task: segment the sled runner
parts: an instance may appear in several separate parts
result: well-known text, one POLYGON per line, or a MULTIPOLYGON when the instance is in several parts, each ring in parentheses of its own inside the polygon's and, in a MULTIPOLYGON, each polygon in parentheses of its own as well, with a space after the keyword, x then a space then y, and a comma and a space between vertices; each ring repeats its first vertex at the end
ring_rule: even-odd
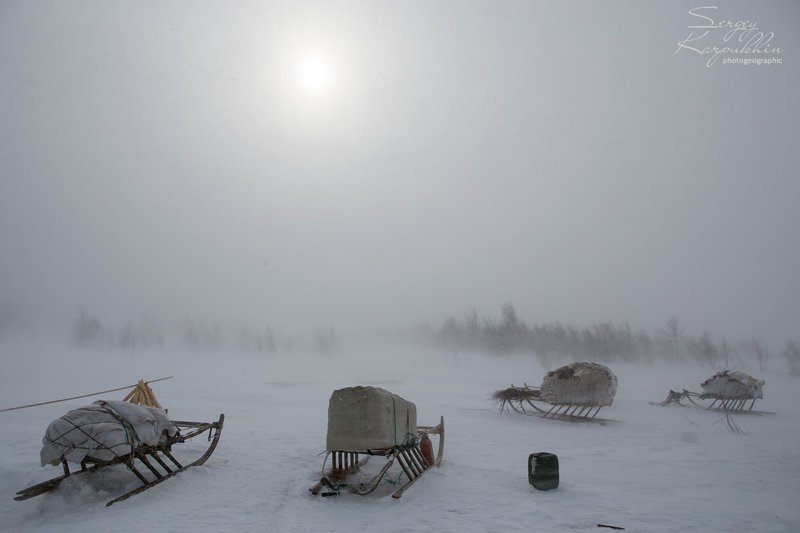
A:
POLYGON ((338 495, 343 490, 361 495, 371 494, 382 482, 392 466, 396 463, 402 471, 398 479, 405 476, 405 481, 391 496, 397 499, 430 468, 441 465, 444 446, 444 421, 442 416, 437 426, 416 426, 416 405, 383 389, 372 387, 352 387, 334 391, 330 401, 326 452, 320 481, 308 489, 313 495, 328 496, 338 495), (383 457, 386 462, 377 474, 366 483, 349 484, 349 479, 355 474, 374 456, 383 457), (438 449, 434 458, 433 445, 429 435, 438 435, 438 449), (325 470, 329 457, 331 461, 331 469, 325 470))
POLYGON ((670 390, 665 400, 656 404, 661 406, 674 405, 687 406, 681 402, 685 399, 693 407, 739 414, 775 414, 762 411, 754 411, 753 407, 757 399, 763 398, 763 387, 766 381, 757 379, 745 373, 725 370, 718 373, 701 383, 702 393, 693 392, 683 389, 681 392, 670 390))
MULTIPOLYGON (((141 486, 106 502, 108 506, 146 490, 193 466, 202 465, 213 453, 219 441, 224 422, 224 414, 215 422, 193 422, 167 419, 166 410, 125 401, 101 401, 69 412, 50 424, 45 434, 41 456, 42 464, 62 465, 64 474, 17 492, 16 500, 25 500, 55 490, 67 478, 89 474, 114 465, 124 465, 139 479, 141 486), (201 456, 192 462, 179 461, 172 453, 172 446, 182 443, 207 432, 209 445, 201 456), (70 471, 69 462, 80 466, 80 470, 70 471)), ((140 403, 157 403, 154 396, 145 383, 140 382, 136 390, 125 398, 137 400, 136 393, 143 384, 140 403)))
POLYGON ((549 372, 545 377, 540 388, 532 387, 526 384, 521 387, 512 386, 506 389, 496 391, 490 395, 491 399, 500 406, 500 412, 515 412, 520 414, 533 415, 543 418, 573 422, 595 422, 604 423, 610 420, 597 418, 600 409, 611 404, 616 393, 617 377, 606 367, 596 363, 580 362, 570 364, 549 372))

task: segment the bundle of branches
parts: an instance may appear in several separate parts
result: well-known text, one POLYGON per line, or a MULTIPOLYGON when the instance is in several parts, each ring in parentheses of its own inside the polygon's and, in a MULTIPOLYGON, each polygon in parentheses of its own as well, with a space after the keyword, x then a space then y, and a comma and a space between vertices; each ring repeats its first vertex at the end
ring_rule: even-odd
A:
POLYGON ((540 395, 540 389, 530 387, 526 384, 521 387, 515 387, 512 383, 512 386, 506 389, 495 391, 490 395, 490 399, 496 404, 500 404, 500 411, 502 412, 510 408, 518 412, 522 407, 522 402, 528 400, 538 399, 540 395), (515 402, 519 407, 515 407, 515 402))
POLYGON ((670 389, 666 399, 662 402, 658 402, 657 405, 664 406, 674 403, 679 405, 683 405, 679 402, 685 398, 689 398, 691 400, 690 396, 690 392, 684 389, 683 392, 673 391, 675 390, 670 389))
POLYGON ((142 405, 155 408, 164 409, 158 401, 153 391, 144 380, 139 380, 137 385, 122 399, 124 401, 138 405, 142 405))

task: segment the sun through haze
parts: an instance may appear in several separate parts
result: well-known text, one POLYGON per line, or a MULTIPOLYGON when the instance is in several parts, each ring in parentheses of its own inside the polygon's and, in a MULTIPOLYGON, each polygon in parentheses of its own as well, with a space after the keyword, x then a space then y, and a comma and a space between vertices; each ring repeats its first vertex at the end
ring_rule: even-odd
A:
POLYGON ((800 8, 793 1, 723 2, 692 15, 696 2, 503 2, 442 0, 401 2, 86 2, 5 1, 0 4, 0 304, 41 321, 72 320, 82 309, 117 322, 146 316, 161 320, 200 319, 268 324, 278 328, 381 328, 442 321, 474 310, 490 316, 510 301, 525 320, 540 322, 623 322, 652 331, 674 315, 689 329, 740 338, 763 336, 782 344, 800 332, 800 105, 799 101, 800 8), (747 20, 775 36, 759 52, 725 53, 715 62, 702 48, 741 42, 717 26, 700 38, 705 18, 713 22, 747 20), (776 58, 775 64, 722 63, 729 58, 776 58))

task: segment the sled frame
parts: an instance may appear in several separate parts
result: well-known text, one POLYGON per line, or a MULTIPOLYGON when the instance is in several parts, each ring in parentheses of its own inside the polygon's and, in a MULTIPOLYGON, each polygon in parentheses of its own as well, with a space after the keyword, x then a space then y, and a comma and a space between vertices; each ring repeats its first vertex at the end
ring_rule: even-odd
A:
POLYGON ((714 411, 719 411, 728 413, 745 414, 764 414, 765 412, 752 410, 757 398, 736 399, 738 398, 721 398, 710 395, 698 393, 683 389, 681 392, 670 390, 665 400, 656 404, 660 406, 677 405, 685 407, 689 406, 714 411), (681 402, 684 400, 688 401, 691 405, 687 405, 681 402), (706 405, 704 401, 712 400, 706 405))
POLYGON ((386 449, 364 451, 327 451, 322 468, 322 479, 309 489, 310 493, 325 497, 339 495, 342 489, 364 496, 373 492, 380 484, 385 474, 395 462, 399 465, 407 481, 391 495, 396 500, 429 469, 433 467, 440 467, 443 458, 445 431, 443 415, 438 426, 417 426, 417 436, 412 443, 396 446, 386 449), (356 473, 373 456, 386 457, 386 463, 378 473, 371 480, 356 487, 347 484, 347 478, 356 473), (438 449, 432 465, 426 460, 419 447, 419 439, 424 435, 438 435, 438 449), (326 473, 326 466, 329 456, 331 460, 331 467, 326 473))
POLYGON ((495 402, 500 404, 500 412, 514 412, 520 414, 554 420, 573 422, 608 422, 604 419, 596 418, 603 405, 583 404, 553 403, 541 398, 541 390, 537 387, 532 387, 526 384, 521 387, 517 387, 512 384, 510 388, 495 392, 491 397, 495 402), (533 408, 533 413, 526 410, 533 408))
POLYGON ((178 433, 156 446, 141 446, 133 450, 128 454, 117 457, 110 461, 85 460, 81 462, 79 471, 71 472, 67 461, 62 458, 63 475, 18 491, 15 500, 22 501, 57 489, 63 480, 75 476, 89 474, 106 467, 117 465, 124 465, 138 478, 142 485, 107 502, 108 506, 142 492, 166 480, 191 467, 201 465, 212 455, 219 441, 224 423, 224 414, 215 422, 170 421, 179 429, 178 433), (181 464, 171 453, 172 445, 182 443, 205 432, 208 431, 209 446, 199 458, 189 464, 181 464), (150 472, 151 480, 142 472, 150 472), (181 434, 182 429, 185 433, 181 434))

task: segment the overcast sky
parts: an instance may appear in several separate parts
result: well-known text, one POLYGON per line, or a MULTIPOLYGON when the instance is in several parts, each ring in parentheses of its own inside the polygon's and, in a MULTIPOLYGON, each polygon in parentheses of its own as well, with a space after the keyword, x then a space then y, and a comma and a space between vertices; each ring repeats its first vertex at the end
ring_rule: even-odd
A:
MULTIPOLYGON (((275 328, 440 323, 449 315, 498 315, 503 302, 513 302, 525 321, 589 323, 607 319, 653 330, 675 315, 688 329, 739 338, 762 335, 780 343, 800 336, 800 2, 555 2, 509 1, 212 2, 0 1, 0 298, 40 315, 73 318, 81 308, 110 320, 188 317, 272 324, 275 328), (766 53, 724 54, 709 68, 710 57, 676 45, 710 23, 688 10, 701 6, 719 7, 694 12, 713 20, 752 21, 761 33, 775 33, 766 53), (725 58, 780 58, 772 65, 721 64, 725 58)), ((726 46, 724 29, 712 29, 690 46, 726 46)))

